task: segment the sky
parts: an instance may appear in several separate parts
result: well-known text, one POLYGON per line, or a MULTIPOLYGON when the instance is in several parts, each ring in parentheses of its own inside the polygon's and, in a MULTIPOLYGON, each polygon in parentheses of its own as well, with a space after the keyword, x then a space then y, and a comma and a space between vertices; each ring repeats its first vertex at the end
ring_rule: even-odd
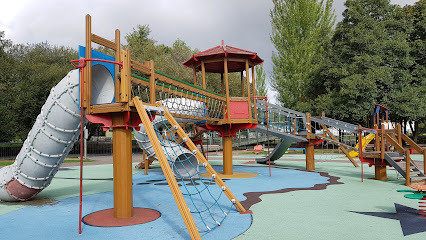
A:
MULTIPOLYGON (((85 15, 89 13, 92 17, 92 32, 107 39, 114 39, 114 29, 120 29, 122 43, 126 34, 131 32, 138 24, 143 25, 148 24, 151 30, 151 37, 159 44, 172 45, 175 40, 179 38, 192 48, 196 48, 201 51, 220 45, 222 40, 228 45, 255 52, 265 61, 264 66, 267 78, 272 73, 272 63, 271 58, 274 48, 270 40, 271 29, 270 22, 270 10, 273 6, 272 0, 132 0, 113 1, 109 0, 77 0, 69 1, 47 0, 0 0, 0 31, 5 31, 6 39, 10 39, 15 43, 30 43, 47 42, 53 45, 68 46, 77 49, 77 45, 84 45, 85 37, 85 15)), ((341 21, 344 8, 344 0, 334 0, 333 6, 337 17, 337 21, 341 21)), ((403 5, 416 3, 416 0, 390 0, 394 4, 403 5)), ((274 98, 271 90, 269 98, 274 98)))

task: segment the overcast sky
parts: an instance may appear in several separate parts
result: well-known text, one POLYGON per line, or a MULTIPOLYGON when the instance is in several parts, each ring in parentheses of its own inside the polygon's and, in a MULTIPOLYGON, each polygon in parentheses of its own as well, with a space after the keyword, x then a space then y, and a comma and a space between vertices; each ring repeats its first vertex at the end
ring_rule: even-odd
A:
MULTIPOLYGON (((149 24, 151 31, 151 37, 161 44, 170 45, 178 38, 184 41, 192 48, 196 48, 202 51, 218 45, 224 40, 225 44, 255 52, 264 60, 267 77, 272 70, 271 56, 274 49, 270 39, 271 30, 269 13, 273 5, 271 0, 148 0, 127 0, 116 1, 106 0, 77 0, 69 1, 47 0, 0 0, 0 30, 5 32, 7 39, 11 39, 15 43, 34 43, 46 41, 53 45, 63 45, 75 48, 79 45, 84 45, 85 15, 89 13, 92 17, 92 32, 108 39, 114 39, 114 30, 119 28, 123 37, 139 24, 149 24)), ((335 0, 333 5, 337 16, 337 22, 342 19, 341 14, 345 8, 343 0, 335 0)), ((401 5, 412 4, 417 0, 391 0, 392 3, 401 5)))

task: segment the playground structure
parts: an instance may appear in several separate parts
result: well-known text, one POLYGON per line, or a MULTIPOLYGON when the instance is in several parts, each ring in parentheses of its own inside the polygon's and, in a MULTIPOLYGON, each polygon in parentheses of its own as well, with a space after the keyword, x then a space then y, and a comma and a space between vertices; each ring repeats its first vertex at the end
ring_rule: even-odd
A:
MULTIPOLYGON (((323 141, 336 142, 354 166, 359 166, 348 151, 351 147, 342 143, 330 130, 331 127, 362 137, 363 133, 375 134, 375 151, 367 152, 359 146, 359 156, 362 162, 367 162, 376 167, 376 179, 382 180, 386 179, 386 166, 390 165, 404 173, 408 183, 425 179, 424 174, 412 163, 408 150, 402 147, 402 139, 426 158, 426 152, 400 131, 400 125, 395 129, 386 129, 383 123, 381 128, 368 129, 323 116, 313 117, 308 113, 303 113, 268 103, 267 111, 265 101, 256 100, 254 74, 254 66, 263 62, 256 53, 222 45, 194 55, 184 65, 193 69, 194 75, 194 84, 188 83, 155 70, 153 61, 139 63, 131 60, 129 50, 120 49, 120 32, 116 30, 114 43, 92 33, 91 28, 91 19, 89 14, 86 18, 86 41, 84 52, 79 60, 75 62, 80 71, 80 85, 78 81, 78 70, 71 71, 52 91, 25 144, 13 165, 1 169, 0 174, 1 179, 0 199, 5 201, 24 200, 31 198, 48 185, 72 146, 80 135, 80 131, 86 122, 102 123, 105 129, 113 128, 114 188, 114 200, 113 219, 132 219, 138 209, 132 207, 131 134, 133 130, 140 145, 150 157, 155 157, 159 162, 192 239, 199 239, 200 236, 176 179, 203 177, 198 171, 201 164, 240 213, 246 211, 222 180, 221 176, 232 177, 234 173, 232 167, 232 138, 238 130, 250 128, 260 132, 267 132, 282 139, 280 143, 268 159, 262 159, 257 162, 275 161, 283 154, 293 142, 301 142, 306 148, 306 170, 315 170, 314 146, 323 141), (223 175, 217 174, 179 124, 186 121, 200 123, 204 129, 218 131, 223 139, 223 175), (222 82, 222 93, 219 94, 206 90, 206 72, 220 73, 222 82), (241 97, 231 97, 229 92, 228 72, 241 72, 241 97), (116 51, 113 58, 92 51, 92 42, 116 51), (394 146, 399 153, 392 153, 386 150, 386 142, 394 146), (197 72, 201 72, 202 87, 197 86, 197 72), (250 88, 250 66, 252 77, 252 92, 250 88), (141 76, 135 74, 132 69, 137 71, 141 76), (68 118, 62 116, 73 115, 68 118)), ((198 214, 203 211, 198 209, 194 213, 198 214)))
MULTIPOLYGON (((392 126, 388 118, 389 109, 376 104, 374 113, 375 125, 374 129, 363 128, 363 127, 327 117, 325 115, 314 117, 307 113, 303 113, 268 103, 268 112, 264 103, 258 101, 259 124, 257 129, 264 129, 267 124, 270 133, 280 137, 282 140, 274 150, 270 157, 271 161, 279 159, 292 142, 299 142, 306 147, 306 170, 315 170, 314 151, 314 146, 324 141, 336 144, 354 166, 359 167, 353 158, 359 154, 360 161, 375 167, 375 179, 380 180, 387 180, 386 171, 387 166, 395 168, 406 180, 406 185, 416 182, 420 184, 426 180, 425 169, 419 169, 411 159, 410 154, 411 149, 422 155, 426 167, 426 150, 422 148, 401 131, 401 125, 397 124, 395 128, 390 127, 392 126), (347 135, 347 138, 354 144, 346 144, 342 138, 333 134, 330 128, 332 128, 347 135), (373 149, 366 151, 367 144, 374 140, 373 149), (362 147, 354 147, 356 138, 362 147), (402 146, 404 140, 409 147, 407 149, 402 146), (396 152, 390 151, 390 145, 393 146, 396 152)), ((257 163, 266 163, 268 158, 257 159, 257 163)))

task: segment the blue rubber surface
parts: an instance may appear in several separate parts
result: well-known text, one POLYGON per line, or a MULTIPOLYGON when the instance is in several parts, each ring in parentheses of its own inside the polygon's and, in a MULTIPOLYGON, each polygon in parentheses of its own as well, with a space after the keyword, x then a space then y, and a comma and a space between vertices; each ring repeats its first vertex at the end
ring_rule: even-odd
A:
MULTIPOLYGON (((190 239, 189 235, 169 188, 160 169, 150 171, 150 175, 138 174, 133 175, 134 207, 152 208, 162 213, 161 217, 154 221, 144 224, 132 226, 107 228, 83 225, 83 235, 78 235, 78 198, 74 197, 60 200, 56 204, 37 207, 27 207, 0 216, 0 222, 2 239, 104 239, 190 239)), ((287 188, 312 188, 315 184, 328 183, 328 178, 320 176, 319 173, 285 169, 272 168, 272 177, 269 177, 269 169, 265 167, 242 167, 236 166, 233 171, 254 172, 260 175, 256 178, 224 180, 226 184, 240 201, 245 200, 244 192, 264 192, 287 188)), ((224 216, 223 211, 229 214, 218 227, 211 219, 206 218, 206 223, 212 230, 207 229, 197 214, 192 214, 203 239, 231 239, 246 231, 251 226, 252 218, 251 214, 239 214, 223 193, 219 199, 222 208, 213 208, 206 214, 214 216, 216 220, 221 220, 224 216)), ((83 216, 96 211, 113 207, 113 192, 83 196, 83 216)), ((209 195, 219 196, 222 191, 217 185, 211 185, 209 189, 209 195)), ((187 188, 191 193, 194 188, 181 186, 181 190, 185 193, 187 188)), ((187 200, 188 207, 193 210, 192 202, 187 200)), ((206 201, 208 207, 215 203, 206 201)), ((200 202, 195 198, 196 205, 200 206, 200 202)), ((215 167, 218 171, 223 167, 215 167)), ((202 206, 197 210, 203 210, 202 206)))

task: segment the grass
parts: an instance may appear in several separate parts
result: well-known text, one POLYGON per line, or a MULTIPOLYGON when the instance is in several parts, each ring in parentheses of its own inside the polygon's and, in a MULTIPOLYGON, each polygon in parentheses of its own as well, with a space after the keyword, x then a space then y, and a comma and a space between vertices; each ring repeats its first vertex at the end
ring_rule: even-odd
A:
MULTIPOLYGON (((7 166, 12 164, 15 160, 0 160, 0 166, 7 166)), ((70 157, 72 158, 68 158, 63 162, 65 163, 69 163, 80 162, 80 160, 75 157, 70 157)), ((82 161, 84 162, 95 162, 96 160, 89 159, 85 159, 85 160, 82 161)))

